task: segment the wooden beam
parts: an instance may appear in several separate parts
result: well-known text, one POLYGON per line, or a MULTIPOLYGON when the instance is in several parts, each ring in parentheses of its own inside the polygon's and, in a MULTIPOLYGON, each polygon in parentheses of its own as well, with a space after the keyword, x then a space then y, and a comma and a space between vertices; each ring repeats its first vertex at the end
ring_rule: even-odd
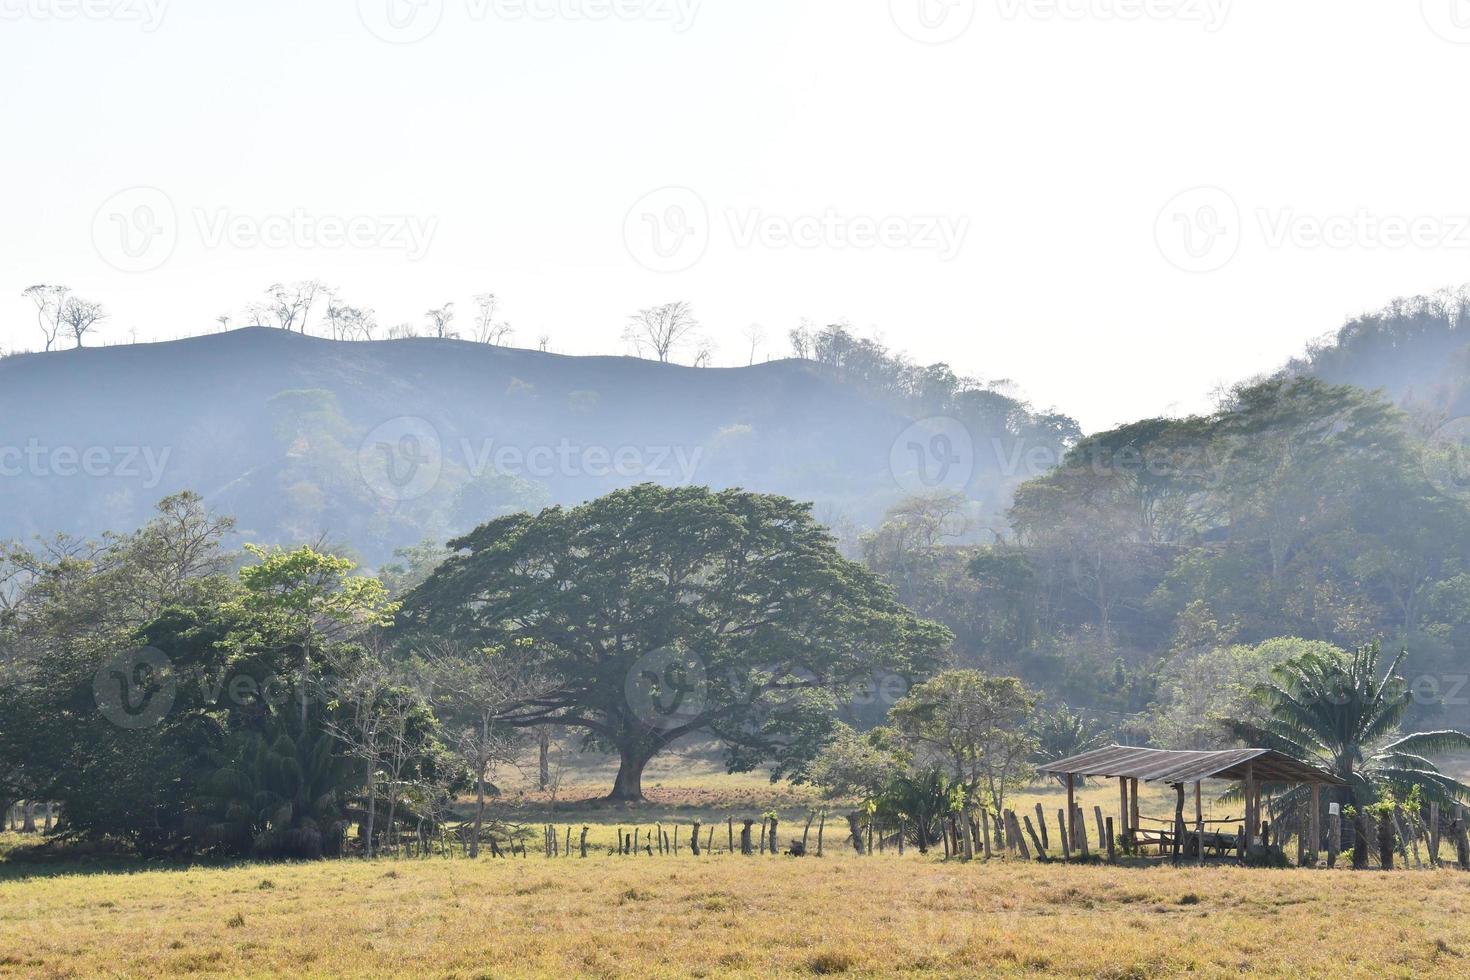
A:
POLYGON ((1194 788, 1195 816, 1196 823, 1201 823, 1203 819, 1202 794, 1202 781, 1196 781, 1194 788))

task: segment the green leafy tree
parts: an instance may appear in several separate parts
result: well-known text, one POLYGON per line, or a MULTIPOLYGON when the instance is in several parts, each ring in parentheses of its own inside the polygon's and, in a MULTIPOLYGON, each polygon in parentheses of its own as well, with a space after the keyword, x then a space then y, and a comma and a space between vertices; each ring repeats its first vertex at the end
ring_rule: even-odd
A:
POLYGON ((1273 670, 1286 661, 1308 654, 1335 655, 1338 650, 1329 643, 1291 638, 1277 638, 1254 645, 1236 644, 1179 653, 1169 659, 1160 674, 1158 689, 1144 721, 1151 742, 1160 748, 1202 750, 1228 748, 1233 738, 1221 722, 1227 719, 1261 725, 1270 718, 1269 709, 1256 697, 1259 686, 1270 681, 1273 670))
POLYGON ((1003 812, 1006 794, 1028 783, 1034 776, 1033 762, 1038 746, 1033 730, 1038 699, 1015 678, 992 677, 973 670, 948 670, 913 688, 889 713, 893 725, 906 739, 922 747, 930 757, 947 766, 953 778, 985 795, 996 814, 1003 812))
POLYGON ((1032 726, 1037 748, 1032 760, 1039 763, 1049 762, 1083 753, 1102 746, 1107 740, 1105 730, 1091 722, 1079 711, 1071 711, 1063 704, 1055 710, 1039 714, 1032 726))
POLYGON ((807 780, 820 788, 828 799, 870 799, 880 795, 893 779, 905 771, 909 758, 899 743, 897 733, 892 729, 880 727, 861 733, 844 724, 838 724, 830 739, 808 769, 807 780))
POLYGON ((351 574, 356 566, 351 560, 305 547, 289 551, 246 545, 246 551, 259 561, 240 570, 240 582, 244 589, 239 601, 244 610, 255 615, 254 632, 246 642, 287 642, 299 650, 299 702, 302 727, 307 725, 313 646, 351 636, 353 632, 391 625, 399 605, 389 601, 387 587, 379 579, 351 574))
POLYGON ((658 753, 684 736, 703 731, 724 741, 730 768, 745 771, 768 759, 778 772, 796 772, 817 753, 831 731, 833 702, 879 671, 914 672, 930 669, 950 639, 946 629, 913 616, 872 573, 844 558, 807 507, 784 498, 745 492, 640 485, 575 508, 503 517, 450 544, 456 553, 406 601, 406 625, 477 648, 499 647, 552 680, 554 689, 504 716, 515 727, 555 725, 580 731, 621 758, 611 799, 641 800, 643 770, 658 753))

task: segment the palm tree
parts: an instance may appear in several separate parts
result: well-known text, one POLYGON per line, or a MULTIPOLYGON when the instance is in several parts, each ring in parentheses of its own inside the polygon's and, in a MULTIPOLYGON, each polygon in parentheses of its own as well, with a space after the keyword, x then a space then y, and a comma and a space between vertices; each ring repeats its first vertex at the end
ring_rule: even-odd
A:
POLYGON ((200 803, 205 814, 202 838, 214 848, 233 854, 249 853, 256 857, 317 859, 340 850, 346 819, 341 806, 342 791, 352 783, 351 763, 336 753, 334 739, 327 733, 293 737, 283 719, 268 719, 262 731, 245 730, 232 734, 223 748, 209 753, 215 768, 206 780, 200 803))
MULTIPOLYGON (((1402 799, 1418 786, 1424 800, 1445 803, 1470 797, 1470 786, 1442 773, 1427 756, 1448 751, 1470 749, 1470 734, 1455 730, 1402 734, 1400 724, 1411 701, 1409 683, 1398 673, 1408 654, 1404 650, 1383 670, 1381 649, 1376 643, 1349 653, 1341 651, 1311 651, 1286 661, 1272 670, 1271 679, 1255 688, 1252 696, 1269 711, 1269 721, 1259 725, 1244 721, 1225 722, 1235 736, 1253 746, 1276 750, 1304 762, 1324 766, 1346 781, 1353 798, 1340 801, 1363 806, 1391 794, 1402 799)), ((1295 813, 1301 787, 1279 799, 1286 812, 1295 813)))

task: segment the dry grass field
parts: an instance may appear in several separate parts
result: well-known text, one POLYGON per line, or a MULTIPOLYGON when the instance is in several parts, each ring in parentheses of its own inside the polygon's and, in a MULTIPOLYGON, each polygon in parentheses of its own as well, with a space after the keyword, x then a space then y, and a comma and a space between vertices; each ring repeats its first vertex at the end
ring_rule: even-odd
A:
POLYGON ((177 974, 464 977, 575 976, 1043 975, 1088 977, 1231 976, 1244 972, 1285 976, 1463 976, 1470 972, 1470 878, 1451 871, 1376 873, 1038 866, 1013 862, 946 863, 910 853, 864 858, 841 852, 823 858, 630 858, 384 861, 42 876, 0 882, 0 973, 37 977, 152 976, 177 974))
MULTIPOLYGON (((608 854, 617 827, 664 825, 717 821, 716 846, 724 851, 725 818, 781 810, 783 842, 798 836, 812 800, 801 787, 771 787, 761 779, 668 771, 649 780, 653 804, 631 810, 581 802, 605 787, 601 773, 581 773, 559 785, 555 800, 514 787, 494 805, 501 818, 592 828, 590 858, 543 858, 537 833, 528 858, 346 860, 320 863, 171 867, 107 861, 33 863, 5 858, 20 839, 0 834, 0 976, 55 977, 206 975, 408 976, 425 977, 637 976, 988 975, 1101 977, 1212 976, 1470 976, 1470 876, 1455 872, 1275 871, 1214 867, 1036 865, 1017 861, 944 862, 942 854, 856 856, 845 844, 842 817, 829 818, 824 858, 712 856, 621 857, 608 854)), ((1040 801, 1054 818, 1061 791, 1039 786, 1015 803, 1025 813, 1040 801)), ((1115 789, 1103 784, 1085 790, 1082 803, 1116 810, 1115 789)), ((1173 804, 1165 791, 1144 798, 1144 812, 1164 816, 1173 804)))

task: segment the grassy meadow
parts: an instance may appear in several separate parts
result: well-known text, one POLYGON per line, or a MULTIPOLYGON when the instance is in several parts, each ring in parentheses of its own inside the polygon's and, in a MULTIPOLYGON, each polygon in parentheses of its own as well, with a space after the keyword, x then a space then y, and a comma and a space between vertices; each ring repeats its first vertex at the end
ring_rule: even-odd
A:
MULTIPOLYGON (((608 785, 601 770, 580 771, 547 795, 509 784, 494 805, 500 819, 592 828, 590 858, 543 858, 537 832, 528 858, 344 860, 313 864, 158 865, 114 859, 18 860, 18 836, 0 835, 0 975, 39 977, 254 975, 470 977, 589 976, 1033 975, 1090 977, 1217 976, 1449 976, 1470 974, 1470 877, 1456 872, 1273 871, 1212 867, 1036 865, 1014 860, 945 862, 941 853, 858 857, 844 844, 845 820, 834 810, 822 860, 724 854, 725 818, 779 810, 782 842, 798 836, 812 800, 804 788, 771 785, 758 777, 717 776, 674 757, 650 774, 645 787, 654 802, 634 809, 586 802, 608 785), (718 823, 714 856, 620 857, 609 854, 618 827, 687 826, 694 819, 718 823)), ((1061 791, 1040 785, 1016 802, 1020 813, 1041 801, 1053 822, 1061 791)), ((1115 784, 1085 789, 1083 803, 1117 811, 1115 784)), ((1163 817, 1173 806, 1167 791, 1145 797, 1143 810, 1163 817)))

